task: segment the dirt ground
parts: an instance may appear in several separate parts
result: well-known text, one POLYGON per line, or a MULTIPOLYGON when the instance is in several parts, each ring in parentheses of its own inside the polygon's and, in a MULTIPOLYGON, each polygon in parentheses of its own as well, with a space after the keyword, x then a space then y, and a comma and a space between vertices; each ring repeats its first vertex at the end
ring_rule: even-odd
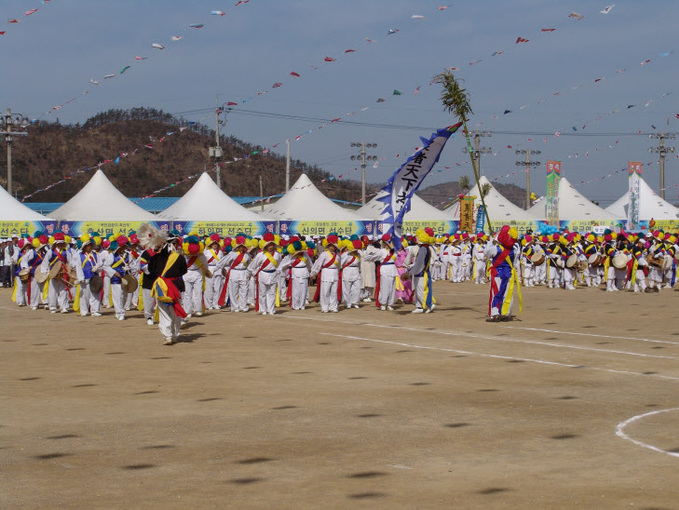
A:
POLYGON ((138 311, 119 323, 108 309, 101 318, 56 315, 13 306, 8 289, 0 291, 0 372, 2 407, 0 413, 0 508, 15 508, 606 508, 679 509, 679 356, 678 293, 667 289, 657 294, 607 293, 600 289, 550 290, 543 288, 523 289, 525 308, 519 321, 486 324, 488 286, 436 282, 434 289, 439 304, 433 314, 412 315, 408 305, 383 313, 370 306, 323 315, 316 304, 304 311, 281 310, 275 317, 217 312, 189 321, 178 344, 164 347, 157 327, 148 327, 138 311))

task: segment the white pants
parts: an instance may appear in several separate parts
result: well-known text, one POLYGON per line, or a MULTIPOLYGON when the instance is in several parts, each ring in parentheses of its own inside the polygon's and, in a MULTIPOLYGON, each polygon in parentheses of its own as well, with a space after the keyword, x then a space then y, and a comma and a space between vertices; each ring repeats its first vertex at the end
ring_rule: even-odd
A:
POLYGON ((65 283, 63 281, 56 279, 50 279, 48 282, 48 303, 50 311, 56 310, 58 306, 62 310, 68 310, 69 306, 69 297, 68 290, 65 283))
POLYGON ((295 310, 304 309, 308 298, 308 277, 296 278, 294 277, 289 280, 288 285, 290 285, 292 289, 291 303, 291 308, 295 310))
POLYGON ((334 311, 338 309, 338 304, 337 291, 338 281, 320 281, 321 286, 319 298, 322 312, 334 311))
POLYGON ((277 283, 266 284, 259 280, 259 313, 275 314, 276 295, 277 283))
POLYGON ((102 286, 103 290, 102 299, 102 303, 105 308, 111 308, 111 303, 109 298, 110 292, 110 276, 105 276, 102 278, 103 282, 102 286))
POLYGON ((146 289, 142 288, 143 306, 143 311, 145 320, 153 319, 154 315, 155 308, 155 299, 151 295, 151 289, 146 289))
POLYGON ((360 297, 360 279, 353 280, 342 280, 342 298, 346 307, 348 308, 354 305, 358 305, 360 297))
POLYGON ((378 298, 380 306, 393 306, 395 299, 395 276, 390 276, 380 275, 380 290, 378 298))
POLYGON ((199 312, 203 313, 203 276, 201 271, 189 271, 182 277, 185 285, 185 291, 183 294, 183 307, 187 314, 191 314, 199 312))
POLYGON ((156 300, 156 304, 159 315, 159 330, 165 339, 171 339, 174 341, 178 338, 180 334, 181 318, 176 315, 173 304, 171 303, 166 303, 156 300))
POLYGON ((111 299, 113 303, 115 314, 117 318, 121 317, 125 318, 125 304, 127 296, 127 293, 123 291, 122 287, 120 283, 111 283, 110 287, 111 293, 111 299))
POLYGON ((210 279, 211 283, 211 296, 208 300, 208 284, 206 280, 206 293, 205 298, 206 304, 210 307, 214 309, 220 309, 219 300, 221 293, 225 280, 225 276, 219 272, 219 274, 213 271, 213 278, 210 279))
POLYGON ((89 313, 99 313, 101 304, 98 293, 92 293, 90 287, 89 281, 81 284, 79 288, 80 293, 79 298, 80 315, 85 316, 89 313))
POLYGON ((233 278, 235 270, 232 270, 228 284, 228 293, 232 312, 233 311, 243 312, 248 310, 248 302, 247 298, 248 290, 248 279, 240 277, 233 278))
MULTIPOLYGON (((413 276, 411 281, 412 287, 414 294, 414 300, 416 308, 425 309, 429 308, 424 301, 424 292, 425 276, 416 277, 418 276, 413 276)), ((429 292, 432 293, 433 289, 429 288, 429 292)), ((433 304, 433 296, 432 298, 432 306, 433 304)))
POLYGON ((29 283, 21 281, 21 280, 17 275, 15 278, 16 300, 16 304, 20 306, 24 306, 28 304, 28 298, 27 294, 29 283))

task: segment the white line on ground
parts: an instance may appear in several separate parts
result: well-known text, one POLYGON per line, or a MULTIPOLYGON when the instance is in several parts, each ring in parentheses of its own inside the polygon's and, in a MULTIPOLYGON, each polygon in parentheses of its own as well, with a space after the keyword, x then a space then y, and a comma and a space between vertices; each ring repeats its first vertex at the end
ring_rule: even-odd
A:
POLYGON ((619 423, 616 427, 616 435, 624 439, 628 440, 637 445, 654 451, 675 457, 679 457, 679 453, 667 451, 632 438, 623 431, 630 424, 640 420, 649 416, 670 412, 679 411, 679 408, 670 408, 672 409, 659 410, 635 416, 623 422, 619 423))
POLYGON ((580 368, 625 375, 630 375, 659 378, 675 381, 679 381, 678 377, 665 376, 658 374, 649 374, 591 366, 576 365, 546 360, 499 355, 439 347, 426 346, 401 342, 354 336, 322 332, 321 334, 327 336, 385 344, 417 349, 446 352, 496 359, 513 360, 518 360, 526 362, 570 368, 580 368))
POLYGON ((603 335, 591 333, 564 331, 536 328, 512 326, 506 326, 510 329, 544 332, 573 335, 582 336, 589 336, 601 338, 605 338, 627 340, 632 340, 646 342, 666 344, 675 345, 679 345, 679 342, 660 340, 655 339, 631 337, 607 335, 603 335))
MULTIPOLYGON (((528 344, 556 348, 598 352, 612 354, 617 354, 636 357, 673 360, 677 359, 676 357, 615 350, 580 346, 564 344, 559 344, 507 337, 502 337, 483 335, 458 331, 427 329, 397 326, 392 326, 380 324, 366 324, 367 326, 374 327, 389 328, 422 333, 431 333, 449 336, 457 336, 480 339, 498 342, 528 344)), ((313 320, 327 322, 339 322, 346 323, 346 321, 339 321, 328 319, 324 319, 309 317, 300 317, 296 316, 291 318, 307 320, 313 320)))

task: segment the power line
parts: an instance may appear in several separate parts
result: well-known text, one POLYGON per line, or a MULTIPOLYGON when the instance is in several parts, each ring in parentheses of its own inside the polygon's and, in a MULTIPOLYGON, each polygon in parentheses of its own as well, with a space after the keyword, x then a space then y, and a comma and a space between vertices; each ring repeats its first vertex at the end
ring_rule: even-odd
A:
MULTIPOLYGON (((417 131, 436 130, 438 127, 426 126, 419 126, 403 125, 383 123, 375 123, 363 122, 340 119, 340 120, 260 111, 244 109, 228 109, 230 114, 255 117, 274 118, 304 122, 323 123, 330 123, 334 121, 338 124, 383 129, 417 131)), ((611 132, 605 133, 565 132, 559 133, 559 136, 566 137, 609 137, 648 136, 648 133, 642 133, 638 132, 611 132)), ((556 132, 537 131, 493 130, 493 133, 514 136, 554 136, 556 132)), ((172 113, 175 115, 188 115, 214 112, 214 108, 205 108, 172 113)))

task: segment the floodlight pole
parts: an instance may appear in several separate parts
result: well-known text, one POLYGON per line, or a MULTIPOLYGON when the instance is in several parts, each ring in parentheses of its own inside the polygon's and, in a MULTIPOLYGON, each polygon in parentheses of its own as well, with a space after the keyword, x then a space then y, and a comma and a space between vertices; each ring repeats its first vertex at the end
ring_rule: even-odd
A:
POLYGON ((542 154, 540 150, 523 149, 521 150, 516 150, 515 153, 517 155, 525 154, 525 161, 516 161, 516 166, 526 166, 526 209, 529 209, 531 203, 530 198, 531 194, 530 181, 530 174, 531 166, 538 166, 542 163, 538 161, 530 161, 530 155, 537 155, 542 154))
POLYGON ((352 161, 357 160, 361 160, 361 167, 362 171, 361 178, 362 185, 361 204, 365 206, 366 200, 366 176, 365 172, 366 166, 366 161, 372 160, 375 161, 377 160, 377 156, 373 155, 367 155, 366 148, 377 148, 377 143, 356 142, 352 142, 350 147, 361 147, 361 152, 357 155, 352 155, 351 158, 352 161))
POLYGON ((286 141, 287 150, 286 155, 286 174, 285 189, 286 193, 289 190, 290 186, 290 141, 288 138, 286 141))
POLYGON ((27 136, 26 128, 29 126, 29 119, 20 114, 12 114, 11 109, 7 107, 6 114, 0 120, 0 134, 4 136, 7 148, 7 190, 10 195, 12 194, 12 148, 13 136, 27 136))
POLYGON ((653 133, 649 135, 649 138, 659 139, 659 145, 656 147, 651 147, 648 151, 660 154, 660 195, 663 200, 665 199, 664 167, 665 157, 665 153, 673 153, 675 149, 674 147, 666 147, 664 143, 666 139, 675 139, 675 135, 663 133, 653 133))

